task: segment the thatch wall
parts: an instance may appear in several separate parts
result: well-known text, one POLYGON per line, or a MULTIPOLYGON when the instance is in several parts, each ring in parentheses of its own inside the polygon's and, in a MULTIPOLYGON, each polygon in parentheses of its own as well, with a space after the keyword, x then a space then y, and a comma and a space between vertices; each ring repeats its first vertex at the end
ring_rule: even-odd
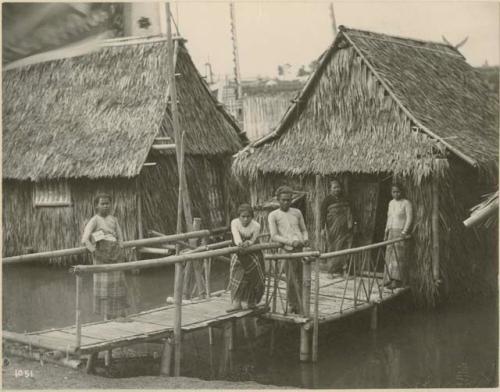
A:
MULTIPOLYGON (((238 187, 230 177, 230 171, 228 167, 229 157, 222 156, 218 157, 209 157, 189 155, 185 160, 185 169, 192 206, 193 217, 201 217, 203 228, 210 228, 219 227, 226 224, 228 218, 234 215, 235 208, 242 198, 238 195, 238 187), (231 187, 232 191, 226 191, 226 187, 231 187)), ((155 156, 156 166, 144 168, 138 180, 142 200, 143 218, 143 224, 144 230, 155 230, 167 234, 175 233, 176 229, 178 190, 177 162, 174 156, 165 154, 155 156)))
POLYGON ((297 93, 295 90, 290 92, 283 92, 278 94, 270 95, 244 96, 243 101, 243 117, 244 121, 243 128, 250 141, 254 141, 273 130, 279 122, 297 93))
MULTIPOLYGON (((412 232, 410 263, 410 283, 416 302, 422 305, 435 305, 438 300, 445 298, 456 298, 478 293, 490 293, 496 290, 497 255, 493 257, 492 233, 468 230, 462 225, 461 220, 468 215, 469 208, 484 190, 483 185, 479 184, 472 171, 459 162, 452 161, 452 169, 446 170, 446 177, 440 179, 439 187, 440 201, 440 284, 436 285, 433 278, 432 259, 432 187, 431 178, 425 178, 419 185, 410 177, 399 177, 398 180, 405 186, 408 199, 412 202, 414 209, 414 222, 412 232)), ((344 174, 338 177, 344 182, 348 197, 360 224, 357 245, 361 245, 382 240, 386 220, 388 196, 387 189, 392 179, 382 176, 377 179, 369 176, 344 174), (369 205, 371 197, 369 183, 379 184, 378 203, 371 212, 372 216, 363 218, 363 208, 369 205), (373 213, 377 218, 376 225, 373 225, 373 213), (363 222, 372 226, 363 228, 363 222)), ((295 190, 307 192, 303 203, 296 206, 303 211, 308 231, 313 244, 315 244, 315 223, 314 210, 315 194, 315 176, 284 176, 269 174, 251 181, 251 203, 256 207, 256 218, 261 224, 264 231, 268 232, 267 216, 271 210, 258 208, 264 203, 272 198, 276 189, 281 185, 287 184, 295 190)), ((320 201, 326 196, 328 185, 332 177, 322 177, 320 192, 320 201)), ((324 245, 321 241, 320 248, 324 251, 324 245)))
MULTIPOLYGON (((93 206, 93 200, 97 192, 104 192, 112 195, 114 208, 113 213, 118 219, 122 227, 126 239, 137 239, 136 203, 134 182, 130 180, 109 180, 103 181, 82 179, 78 180, 69 180, 73 205, 66 207, 34 207, 33 199, 34 183, 29 181, 3 180, 3 203, 2 215, 3 249, 3 256, 25 254, 27 247, 36 252, 40 252, 81 246, 81 237, 85 224, 95 213, 93 206)), ((77 256, 50 260, 54 263, 60 263, 89 262, 88 257, 77 256)))

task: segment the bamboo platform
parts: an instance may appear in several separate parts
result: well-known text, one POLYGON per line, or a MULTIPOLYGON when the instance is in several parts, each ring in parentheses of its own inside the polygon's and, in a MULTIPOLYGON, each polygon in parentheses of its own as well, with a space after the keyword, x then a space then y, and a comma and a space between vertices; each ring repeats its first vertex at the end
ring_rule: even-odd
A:
MULTIPOLYGON (((87 354, 149 341, 153 341, 172 336, 174 327, 175 305, 171 305, 128 316, 122 320, 112 320, 83 324, 81 331, 81 347, 75 347, 76 335, 76 330, 74 326, 22 334, 15 333, 3 330, 3 339, 15 341, 50 350, 59 351, 70 354, 87 354)), ((265 305, 261 305, 254 309, 228 313, 226 311, 230 306, 230 293, 218 293, 206 299, 182 304, 182 331, 187 332, 215 325, 219 323, 251 316, 255 316, 265 312, 265 305)))
MULTIPOLYGON (((378 282, 375 282, 373 277, 364 276, 360 277, 349 277, 348 281, 346 286, 346 278, 339 274, 332 279, 326 272, 320 272, 320 291, 318 305, 318 315, 319 323, 322 324, 348 316, 356 312, 365 310, 379 304, 390 300, 400 295, 409 290, 408 287, 397 288, 393 290, 383 287, 383 280, 380 276, 376 278, 378 282), (355 304, 354 298, 355 286, 358 298, 355 304), (369 301, 365 300, 369 297, 369 301)), ((286 285, 285 281, 281 280, 277 289, 277 298, 275 306, 275 311, 269 311, 261 315, 261 317, 272 320, 297 324, 309 324, 311 327, 311 318, 295 314, 286 313, 286 285)), ((311 285, 310 308, 313 309, 315 301, 315 283, 313 278, 311 285)))

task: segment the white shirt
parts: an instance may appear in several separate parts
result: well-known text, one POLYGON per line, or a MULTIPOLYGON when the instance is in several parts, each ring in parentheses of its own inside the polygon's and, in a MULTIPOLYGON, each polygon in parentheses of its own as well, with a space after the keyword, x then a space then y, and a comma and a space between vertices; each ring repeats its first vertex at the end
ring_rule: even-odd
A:
POLYGON ((257 238, 260 233, 261 226, 258 222, 252 219, 247 226, 243 226, 239 218, 236 218, 231 221, 231 231, 235 245, 239 245, 248 240, 252 242, 252 244, 256 242, 257 238))
POLYGON ((386 230, 391 229, 400 229, 407 234, 412 222, 412 206, 410 201, 404 199, 396 200, 394 199, 389 202, 387 219, 386 230))

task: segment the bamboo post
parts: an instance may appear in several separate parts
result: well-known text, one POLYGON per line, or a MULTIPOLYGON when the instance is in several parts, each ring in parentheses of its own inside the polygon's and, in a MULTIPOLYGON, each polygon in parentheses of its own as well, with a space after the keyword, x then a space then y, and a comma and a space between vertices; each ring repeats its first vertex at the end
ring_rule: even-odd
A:
POLYGON ((174 337, 173 341, 175 362, 174 365, 174 375, 179 378, 180 374, 181 358, 182 349, 181 351, 182 329, 182 302, 183 280, 183 266, 181 262, 176 263, 175 270, 175 287, 174 298, 175 306, 174 329, 174 337))
POLYGON ((432 180, 432 218, 431 222, 432 228, 432 265, 433 277, 436 284, 439 279, 440 260, 439 232, 439 191, 438 180, 437 176, 433 173, 432 180))
POLYGON ((234 349, 235 327, 234 323, 235 324, 234 320, 230 320, 230 321, 226 323, 225 329, 227 342, 227 347, 229 351, 235 350, 234 349))
MULTIPOLYGON (((313 331, 312 354, 312 362, 317 362, 318 358, 318 347, 319 325, 319 305, 320 277, 320 257, 315 257, 315 289, 314 312, 314 327, 313 331)), ((314 207, 315 223, 316 248, 319 252, 321 248, 321 232, 320 213, 321 215, 320 206, 320 193, 319 195, 321 180, 321 176, 316 174, 315 183, 315 203, 314 207)))
MULTIPOLYGON (((207 297, 210 298, 211 294, 210 273, 211 265, 211 259, 206 257, 203 261, 203 266, 205 281, 205 288, 207 297)), ((203 237, 201 240, 201 246, 206 248, 207 244, 207 237, 203 237)))
POLYGON ((136 192, 137 212, 137 219, 138 239, 142 239, 144 235, 143 225, 142 208, 142 199, 141 190, 138 183, 139 180, 137 178, 136 183, 136 192))
POLYGON ((378 321, 378 305, 375 303, 372 308, 371 315, 370 325, 370 329, 373 331, 377 329, 378 321))
MULTIPOLYGON (((175 78, 175 67, 174 60, 175 52, 171 29, 171 16, 170 5, 167 1, 166 5, 167 27, 168 57, 168 72, 170 99, 174 137, 176 148, 176 154, 179 176, 178 174, 179 186, 177 220, 177 233, 182 232, 182 216, 183 212, 188 230, 191 223, 191 214, 189 197, 187 193, 187 183, 185 182, 184 161, 183 139, 180 132, 177 104, 177 96, 175 78)), ((174 292, 175 304, 174 335, 174 350, 175 354, 174 373, 176 377, 180 376, 181 359, 182 323, 182 304, 183 282, 183 267, 182 263, 176 263, 175 272, 175 294, 174 292)), ((179 246, 177 246, 177 254, 179 250, 179 246)))
MULTIPOLYGON (((310 301, 311 279, 311 265, 310 261, 306 259, 303 263, 303 285, 302 289, 303 309, 303 317, 309 317, 310 313, 310 301)), ((310 360, 310 335, 308 330, 306 330, 305 326, 301 325, 300 353, 300 361, 306 361, 310 360)))
POLYGON ((75 303, 76 313, 75 317, 76 341, 76 347, 79 348, 81 344, 81 326, 82 328, 81 321, 81 300, 82 278, 81 276, 77 274, 76 277, 76 299, 75 303))
MULTIPOLYGON (((196 260, 187 262, 184 268, 184 280, 183 295, 184 299, 190 299, 192 290, 196 284, 199 296, 203 293, 204 289, 203 285, 203 281, 199 267, 200 261, 196 260)), ((194 218, 192 225, 192 230, 196 231, 200 230, 201 226, 201 218, 194 218)), ((188 241, 190 249, 196 249, 198 246, 198 239, 189 239, 188 241)))
POLYGON ((172 346, 170 338, 168 338, 164 340, 164 343, 162 355, 162 356, 160 364, 160 375, 170 376, 171 363, 172 355, 172 346))

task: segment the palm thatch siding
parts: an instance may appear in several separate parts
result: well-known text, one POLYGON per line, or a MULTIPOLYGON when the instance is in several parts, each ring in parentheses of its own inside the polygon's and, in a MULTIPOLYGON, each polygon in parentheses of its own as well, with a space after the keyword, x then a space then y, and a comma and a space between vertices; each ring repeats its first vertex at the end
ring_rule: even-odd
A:
MULTIPOLYGON (((167 48, 166 40, 159 38, 150 41, 108 42, 98 50, 81 56, 50 61, 12 69, 3 73, 3 147, 4 211, 3 215, 4 255, 23 254, 28 247, 37 251, 61 249, 79 245, 83 225, 92 215, 92 198, 99 189, 114 194, 117 217, 124 226, 127 238, 133 239, 138 237, 137 200, 140 191, 143 200, 145 227, 174 233, 177 205, 177 167, 174 153, 151 151, 154 141, 157 136, 173 136, 170 113, 168 109, 167 48), (73 204, 65 207, 33 207, 32 188, 49 180, 69 182, 73 204), (158 166, 144 166, 145 161, 152 162, 157 160, 158 166)), ((195 214, 203 217, 206 227, 224 224, 227 214, 224 187, 233 187, 229 171, 230 157, 248 141, 231 117, 220 108, 196 69, 182 41, 177 39, 176 68, 181 131, 184 135, 188 181, 195 214)), ((64 263, 74 259, 59 259, 64 263)))
MULTIPOLYGON (((137 239, 136 200, 134 181, 125 179, 101 180, 78 179, 68 181, 71 192, 71 206, 57 207, 35 207, 33 197, 35 183, 30 181, 4 180, 2 193, 3 251, 4 256, 24 254, 28 250, 39 252, 76 247, 81 246, 81 237, 85 224, 95 213, 93 203, 95 195, 100 192, 109 193, 113 198, 113 213, 118 219, 122 227, 126 239, 137 239)), ((55 258, 49 262, 56 264, 64 264, 80 262, 89 263, 89 257, 76 256, 75 257, 55 258)))
MULTIPOLYGON (((496 264, 485 261, 491 253, 491 234, 466 232, 461 222, 482 195, 498 187, 498 100, 487 93, 487 87, 476 72, 456 49, 446 45, 419 41, 342 28, 334 43, 319 59, 319 66, 276 128, 238 153, 233 161, 233 171, 250 184, 252 203, 258 206, 271 197, 278 186, 285 183, 297 190, 306 192, 306 204, 303 208, 309 231, 313 235, 314 175, 323 175, 321 200, 331 177, 341 177, 356 208, 363 210, 364 242, 371 238, 380 241, 386 216, 390 181, 395 178, 406 186, 408 199, 414 204, 414 219, 411 276, 411 287, 418 303, 434 305, 439 297, 466 295, 472 292, 496 290, 496 264), (439 185, 440 282, 435 281, 431 251, 432 239, 432 183, 434 179, 439 185), (377 210, 374 216, 367 208, 367 203, 377 210)), ((261 210, 259 218, 265 222, 268 211, 261 210)))
POLYGON ((243 117, 244 121, 243 128, 247 136, 251 141, 256 140, 261 137, 270 132, 279 122, 286 110, 289 106, 291 101, 298 92, 284 92, 277 94, 269 95, 247 96, 243 97, 243 117))
MULTIPOLYGON (((189 191, 192 203, 192 212, 194 217, 201 217, 203 228, 210 228, 219 227, 228 223, 225 209, 226 203, 224 190, 231 180, 228 175, 231 171, 225 170, 224 160, 229 160, 229 157, 207 157, 201 156, 186 156, 185 167, 189 191)), ((175 233, 176 228, 178 186, 177 165, 175 157, 165 155, 155 158, 157 166, 145 168, 138 180, 140 194, 142 199, 143 217, 143 225, 145 230, 154 230, 168 234, 175 233)), ((228 212, 230 216, 234 215, 234 205, 228 212)), ((238 198, 233 196, 236 205, 239 201, 238 198)))

